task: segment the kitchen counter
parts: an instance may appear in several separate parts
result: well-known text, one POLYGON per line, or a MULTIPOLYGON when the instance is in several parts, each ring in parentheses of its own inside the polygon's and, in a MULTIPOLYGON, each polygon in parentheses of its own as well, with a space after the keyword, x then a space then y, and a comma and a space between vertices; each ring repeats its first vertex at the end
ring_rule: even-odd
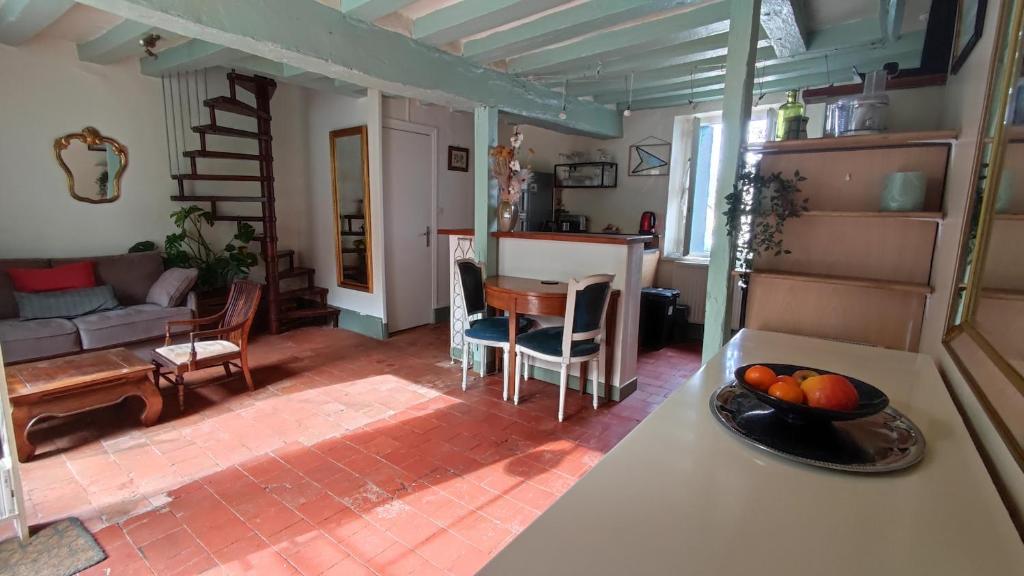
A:
POLYGON ((744 330, 624 439, 603 460, 483 568, 480 574, 695 575, 957 575, 1019 575, 1024 565, 1024 546, 932 361, 928 356, 775 333, 744 330), (709 412, 709 399, 714 390, 730 380, 735 366, 755 362, 797 363, 836 371, 873 383, 889 395, 893 406, 908 415, 922 431, 928 444, 923 461, 906 471, 881 475, 866 475, 831 471, 793 463, 748 444, 725 430, 709 412))
POLYGON ((633 234, 576 233, 568 232, 517 232, 493 232, 492 236, 499 238, 507 238, 573 242, 628 245, 633 244, 642 244, 652 239, 651 235, 633 234))

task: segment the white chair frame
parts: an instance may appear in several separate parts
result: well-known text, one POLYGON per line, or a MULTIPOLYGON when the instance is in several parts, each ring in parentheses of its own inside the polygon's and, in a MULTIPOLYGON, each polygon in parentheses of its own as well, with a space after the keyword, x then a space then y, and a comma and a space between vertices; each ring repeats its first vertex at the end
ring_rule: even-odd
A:
MULTIPOLYGON (((600 367, 604 362, 604 333, 605 323, 614 275, 601 274, 589 276, 581 280, 571 279, 568 284, 568 295, 562 341, 562 356, 557 356, 542 354, 517 344, 515 374, 514 403, 518 406, 520 387, 520 376, 528 377, 529 357, 550 361, 560 365, 558 421, 563 422, 565 399, 568 382, 568 372, 570 365, 589 361, 595 359, 599 361, 591 363, 593 383, 593 408, 597 409, 599 402, 599 383, 600 367), (572 325, 575 313, 576 294, 587 287, 599 283, 609 283, 609 289, 605 296, 598 328, 587 332, 573 333, 572 325), (593 339, 598 346, 597 353, 581 356, 571 356, 571 344, 576 341, 593 339), (520 370, 519 362, 524 362, 523 370, 520 370)), ((588 377, 580 371, 579 382, 582 390, 585 390, 588 377)))
MULTIPOLYGON (((456 259, 455 263, 463 298, 463 312, 462 375, 462 390, 466 392, 468 381, 469 348, 471 343, 477 345, 481 359, 479 363, 479 374, 483 378, 485 364, 483 357, 485 347, 501 348, 503 355, 503 366, 508 367, 510 346, 508 340, 500 341, 488 340, 470 337, 465 333, 469 330, 471 321, 485 317, 486 310, 470 315, 465 300, 466 289, 461 271, 460 263, 470 263, 480 269, 481 275, 485 278, 483 264, 473 259, 456 259)), ((505 368, 503 376, 503 400, 508 401, 509 381, 509 371, 505 368)))

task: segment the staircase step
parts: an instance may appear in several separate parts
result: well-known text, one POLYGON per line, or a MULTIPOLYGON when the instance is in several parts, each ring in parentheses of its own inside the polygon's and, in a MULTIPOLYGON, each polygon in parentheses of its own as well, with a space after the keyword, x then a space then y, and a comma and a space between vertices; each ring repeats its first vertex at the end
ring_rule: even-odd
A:
POLYGON ((285 270, 279 271, 278 275, 280 279, 293 278, 305 275, 309 276, 311 278, 314 273, 315 275, 315 269, 302 267, 296 267, 285 270))
POLYGON ((258 196, 240 196, 218 195, 173 195, 169 198, 175 201, 198 202, 266 202, 266 198, 258 196))
POLYGON ((217 215, 213 217, 214 221, 237 222, 263 222, 263 216, 235 216, 221 215, 217 215))
POLYGON ((170 177, 175 180, 198 181, 227 181, 250 182, 262 182, 267 181, 270 179, 257 175, 236 175, 214 174, 177 174, 170 177))
POLYGON ((233 71, 227 74, 228 82, 233 82, 237 86, 251 93, 256 94, 256 87, 261 83, 266 83, 270 88, 271 95, 276 87, 276 82, 271 79, 253 75, 251 76, 242 74, 233 71))
POLYGON ((284 250, 277 250, 277 258, 293 257, 295 253, 293 249, 286 249, 284 250))
POLYGON ((217 125, 207 124, 192 127, 193 132, 210 135, 224 136, 241 138, 270 140, 273 138, 268 134, 261 134, 257 132, 232 128, 217 125))
POLYGON ((259 154, 248 154, 232 152, 228 152, 205 150, 190 150, 182 152, 184 157, 193 158, 208 158, 223 159, 244 160, 259 161, 263 159, 259 154))
POLYGON ((328 289, 314 286, 312 287, 303 288, 281 291, 279 294, 281 300, 290 300, 302 298, 309 299, 314 299, 318 301, 322 301, 328 293, 328 289))
POLYGON ((204 100, 204 105, 210 108, 231 113, 249 117, 270 120, 270 115, 259 111, 253 106, 240 100, 232 98, 229 96, 218 96, 204 100))
POLYGON ((283 320, 293 320, 323 318, 332 318, 335 322, 341 310, 339 308, 329 305, 315 307, 299 308, 281 312, 280 317, 283 320))

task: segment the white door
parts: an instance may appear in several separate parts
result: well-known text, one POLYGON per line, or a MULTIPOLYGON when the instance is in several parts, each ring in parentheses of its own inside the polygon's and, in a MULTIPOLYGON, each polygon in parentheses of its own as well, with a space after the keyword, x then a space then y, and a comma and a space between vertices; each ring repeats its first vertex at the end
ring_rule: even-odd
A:
POLYGON ((431 323, 433 319, 432 293, 433 277, 431 237, 433 164, 433 144, 431 136, 416 132, 386 127, 383 131, 384 195, 384 215, 386 274, 387 330, 393 332, 431 323))

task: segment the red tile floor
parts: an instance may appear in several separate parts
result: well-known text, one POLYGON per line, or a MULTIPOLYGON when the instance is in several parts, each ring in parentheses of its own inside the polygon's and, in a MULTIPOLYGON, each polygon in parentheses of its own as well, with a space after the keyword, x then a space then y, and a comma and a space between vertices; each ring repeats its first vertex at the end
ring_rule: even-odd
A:
POLYGON ((41 425, 32 435, 40 450, 34 460, 21 468, 33 525, 76 515, 91 529, 110 557, 86 574, 472 574, 572 485, 700 365, 696 346, 673 347, 640 356, 638 390, 624 401, 592 410, 589 397, 568 393, 565 423, 556 422, 557 387, 537 381, 526 382, 519 407, 501 400, 499 377, 472 378, 468 392, 460 391, 461 370, 447 359, 447 326, 434 326, 407 331, 383 343, 341 330, 310 328, 255 339, 250 356, 258 389, 250 394, 240 382, 213 384, 188 392, 186 414, 179 414, 170 389, 160 423, 147 429, 138 424, 139 405, 132 398, 118 405, 41 425))

